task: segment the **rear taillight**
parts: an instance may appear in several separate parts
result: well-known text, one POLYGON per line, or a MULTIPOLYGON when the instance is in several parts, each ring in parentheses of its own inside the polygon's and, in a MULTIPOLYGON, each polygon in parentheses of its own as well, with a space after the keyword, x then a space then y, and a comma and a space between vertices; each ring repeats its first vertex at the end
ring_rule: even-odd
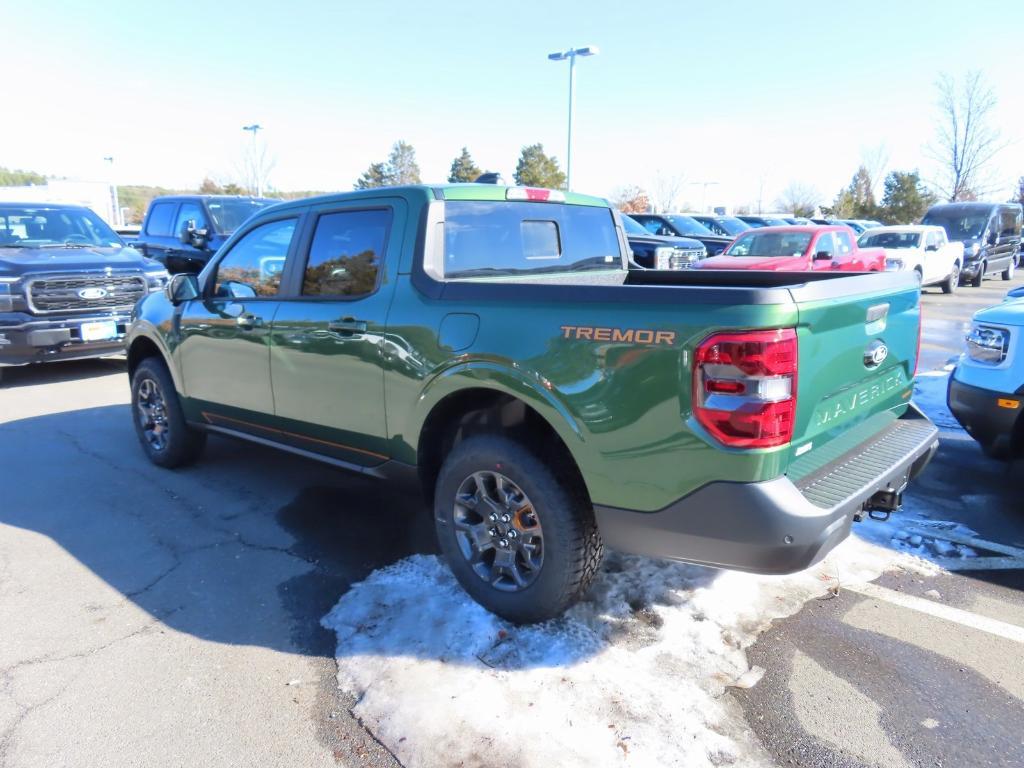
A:
POLYGON ((714 334, 699 344, 694 355, 693 394, 693 411, 698 422, 716 439, 727 446, 739 448, 764 448, 787 444, 792 438, 796 409, 798 355, 796 331, 791 328, 773 330, 763 330, 714 334))

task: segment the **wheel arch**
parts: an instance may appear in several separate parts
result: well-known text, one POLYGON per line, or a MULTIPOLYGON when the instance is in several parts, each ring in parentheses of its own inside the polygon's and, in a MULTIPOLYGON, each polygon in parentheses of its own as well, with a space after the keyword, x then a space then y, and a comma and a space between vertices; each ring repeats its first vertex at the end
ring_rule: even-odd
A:
POLYGON ((165 348, 158 340, 147 334, 138 334, 131 339, 127 348, 128 377, 130 381, 139 364, 144 360, 151 357, 157 357, 165 364, 178 391, 183 391, 179 373, 171 362, 169 354, 165 348))
POLYGON ((447 392, 434 400, 424 412, 416 443, 417 468, 420 484, 426 501, 432 503, 437 478, 445 457, 459 442, 474 434, 495 433, 507 435, 534 451, 541 459, 558 465, 561 475, 589 500, 589 493, 580 466, 578 454, 583 442, 580 429, 544 402, 492 381, 475 381, 447 392))

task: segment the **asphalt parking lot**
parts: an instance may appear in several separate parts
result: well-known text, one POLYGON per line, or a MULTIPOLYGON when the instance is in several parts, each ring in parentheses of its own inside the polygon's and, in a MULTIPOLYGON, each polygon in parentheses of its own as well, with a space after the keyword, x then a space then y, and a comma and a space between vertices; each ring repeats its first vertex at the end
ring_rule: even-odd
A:
MULTIPOLYGON (((319 622, 351 584, 410 554, 435 552, 431 529, 417 502, 381 487, 269 449, 214 438, 198 466, 171 473, 152 467, 138 449, 128 414, 128 389, 123 362, 117 359, 8 370, 0 395, 0 705, 0 766, 221 765, 396 765, 395 755, 350 713, 356 702, 336 688, 335 636, 319 622)), ((1024 620, 1021 570, 958 571, 929 578, 900 573, 885 575, 877 592, 842 589, 773 625, 747 653, 766 672, 757 686, 732 692, 764 747, 782 765, 861 766, 1007 766, 1024 764, 1024 670, 1019 663, 1024 620)), ((912 493, 988 541, 1024 547, 1024 519, 1017 472, 985 459, 972 441, 946 427, 942 449, 912 493)), ((939 369, 958 352, 970 312, 1000 300, 1011 284, 996 280, 946 296, 926 288, 921 370, 939 369)))

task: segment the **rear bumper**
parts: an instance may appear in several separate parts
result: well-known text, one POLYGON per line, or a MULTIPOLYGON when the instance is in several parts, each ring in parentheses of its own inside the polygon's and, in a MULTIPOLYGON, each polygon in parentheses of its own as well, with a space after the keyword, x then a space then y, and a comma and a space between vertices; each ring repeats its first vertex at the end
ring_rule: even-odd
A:
POLYGON ((817 562, 849 535, 854 516, 876 492, 889 490, 899 492, 929 463, 938 445, 938 429, 911 404, 906 415, 864 443, 796 484, 787 477, 756 483, 713 482, 660 511, 649 513, 599 506, 594 509, 603 540, 610 547, 631 553, 765 574, 791 574, 817 562))
POLYGON ((947 394, 947 403, 951 412, 968 433, 989 453, 997 456, 1011 454, 1016 447, 1012 444, 1017 422, 1024 410, 1024 397, 1018 394, 1002 393, 966 384, 957 380, 955 374, 950 376, 947 394), (1000 401, 1018 403, 1014 408, 999 406, 1000 401))
POLYGON ((29 315, 14 314, 15 322, 4 322, 4 317, 0 315, 0 366, 18 366, 41 362, 92 358, 120 354, 124 348, 124 335, 131 316, 127 313, 89 316, 39 319, 29 315), (117 328, 117 337, 100 341, 83 342, 81 338, 81 324, 95 321, 115 321, 117 328))

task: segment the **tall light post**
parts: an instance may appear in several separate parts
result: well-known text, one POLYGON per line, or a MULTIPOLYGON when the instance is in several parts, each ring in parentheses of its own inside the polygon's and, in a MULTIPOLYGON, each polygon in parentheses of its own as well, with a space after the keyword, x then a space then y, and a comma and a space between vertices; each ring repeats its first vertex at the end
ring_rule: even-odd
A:
POLYGON ((599 49, 593 45, 575 49, 571 49, 565 52, 549 53, 548 60, 556 61, 569 60, 569 99, 568 132, 566 163, 566 189, 571 190, 572 149, 573 143, 573 126, 575 106, 575 61, 577 56, 590 56, 599 54, 599 49))
POLYGON ((262 126, 256 123, 247 126, 243 126, 242 130, 251 132, 252 136, 252 155, 251 159, 254 185, 256 197, 262 197, 262 182, 260 170, 258 166, 256 141, 258 131, 262 130, 262 126))
POLYGON ((108 177, 110 200, 109 202, 112 216, 112 224, 119 227, 125 225, 120 207, 117 183, 114 177, 114 172, 113 168, 114 160, 114 156, 105 156, 103 159, 108 165, 109 170, 108 177))
POLYGON ((720 184, 716 181, 696 181, 694 182, 688 182, 692 185, 700 185, 702 189, 701 208, 700 213, 702 214, 706 213, 706 206, 705 204, 707 187, 720 184))

